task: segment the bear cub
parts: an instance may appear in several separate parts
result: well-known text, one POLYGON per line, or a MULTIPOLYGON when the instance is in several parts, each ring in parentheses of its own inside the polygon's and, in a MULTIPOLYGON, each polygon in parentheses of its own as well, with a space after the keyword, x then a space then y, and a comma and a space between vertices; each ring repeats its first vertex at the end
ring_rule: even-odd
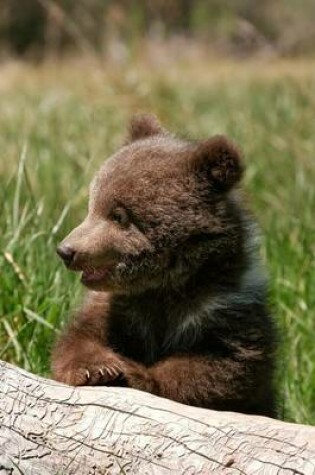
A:
POLYGON ((131 120, 128 137, 124 146, 104 163, 91 184, 88 213, 84 221, 63 240, 57 251, 68 268, 82 273, 81 281, 88 290, 82 307, 55 345, 52 357, 53 378, 71 385, 103 385, 128 386, 187 404, 214 409, 272 416, 276 414, 273 379, 276 330, 267 306, 266 283, 259 259, 254 221, 246 207, 239 186, 244 167, 238 148, 224 135, 194 142, 177 138, 163 128, 153 115, 140 115, 131 120))

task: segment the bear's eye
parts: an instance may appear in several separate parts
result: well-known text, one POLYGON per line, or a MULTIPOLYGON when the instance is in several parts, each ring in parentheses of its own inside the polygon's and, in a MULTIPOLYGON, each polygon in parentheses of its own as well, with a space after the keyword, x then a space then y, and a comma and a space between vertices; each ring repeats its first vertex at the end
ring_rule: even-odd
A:
POLYGON ((127 213, 125 209, 121 207, 120 207, 112 210, 110 214, 110 219, 121 226, 126 227, 129 223, 129 221, 127 213))

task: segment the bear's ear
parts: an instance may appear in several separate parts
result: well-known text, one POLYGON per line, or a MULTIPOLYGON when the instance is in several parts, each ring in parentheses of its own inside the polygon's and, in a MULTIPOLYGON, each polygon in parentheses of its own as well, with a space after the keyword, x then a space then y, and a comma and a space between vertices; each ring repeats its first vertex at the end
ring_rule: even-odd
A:
POLYGON ((152 136, 164 133, 164 130, 160 124, 156 116, 149 114, 136 114, 131 120, 129 125, 128 132, 127 143, 129 143, 152 136))
POLYGON ((234 143, 224 136, 218 135, 206 140, 199 142, 193 154, 192 163, 197 173, 206 173, 207 178, 216 191, 227 191, 233 187, 241 179, 244 169, 240 151, 234 143))

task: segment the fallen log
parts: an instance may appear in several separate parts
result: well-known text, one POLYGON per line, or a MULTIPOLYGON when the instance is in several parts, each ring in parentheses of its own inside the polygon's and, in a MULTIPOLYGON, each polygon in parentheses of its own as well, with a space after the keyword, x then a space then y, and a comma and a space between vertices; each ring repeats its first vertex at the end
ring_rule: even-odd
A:
POLYGON ((92 387, 73 388, 34 375, 4 362, 0 362, 0 474, 46 475, 155 474, 159 475, 170 474, 201 475, 212 474, 266 474, 271 475, 290 474, 315 475, 315 427, 286 423, 262 417, 213 411, 187 406, 132 389, 104 387, 92 387))

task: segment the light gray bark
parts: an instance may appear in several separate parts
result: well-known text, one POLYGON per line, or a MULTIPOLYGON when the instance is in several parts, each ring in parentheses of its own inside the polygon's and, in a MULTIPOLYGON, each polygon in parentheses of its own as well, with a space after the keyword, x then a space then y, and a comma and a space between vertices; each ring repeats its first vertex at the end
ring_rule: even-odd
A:
POLYGON ((35 376, 0 361, 0 474, 51 475, 150 474, 162 475, 167 474, 203 475, 210 474, 285 475, 292 474, 315 475, 315 428, 281 422, 261 417, 213 411, 186 406, 132 389, 104 387, 74 388, 35 376))

